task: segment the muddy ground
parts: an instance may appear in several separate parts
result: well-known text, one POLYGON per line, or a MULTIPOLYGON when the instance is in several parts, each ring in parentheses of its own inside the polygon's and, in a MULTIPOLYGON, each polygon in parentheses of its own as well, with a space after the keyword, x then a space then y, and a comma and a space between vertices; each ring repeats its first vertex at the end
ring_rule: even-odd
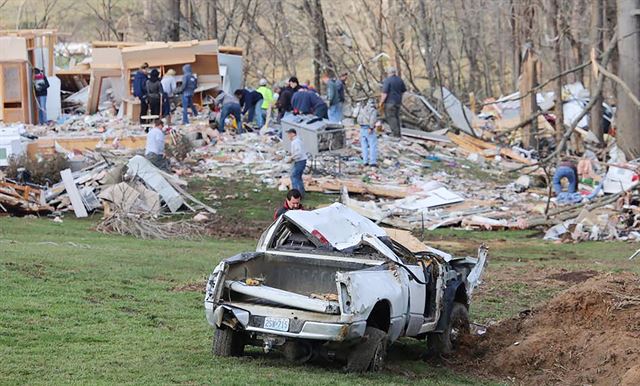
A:
POLYGON ((464 337, 458 351, 451 357, 443 359, 447 365, 459 371, 474 373, 481 376, 505 378, 517 384, 528 385, 640 385, 640 277, 632 273, 604 274, 593 276, 593 271, 569 272, 556 275, 569 282, 578 283, 554 297, 546 303, 489 327, 484 335, 464 337))

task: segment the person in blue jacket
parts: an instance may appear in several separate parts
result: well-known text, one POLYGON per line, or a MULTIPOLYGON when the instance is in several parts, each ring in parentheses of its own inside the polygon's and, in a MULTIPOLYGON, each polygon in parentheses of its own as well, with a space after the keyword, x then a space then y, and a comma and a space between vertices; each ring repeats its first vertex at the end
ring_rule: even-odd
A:
POLYGON ((179 88, 177 93, 181 93, 182 95, 183 118, 182 121, 183 124, 189 124, 188 113, 188 109, 191 108, 194 116, 199 115, 193 103, 193 97, 195 90, 197 87, 197 80, 196 76, 192 72, 192 68, 190 64, 186 64, 182 67, 183 71, 183 77, 181 85, 179 88))
POLYGON ((312 114, 311 100, 313 92, 310 92, 306 86, 301 86, 299 90, 292 95, 291 102, 292 109, 294 114, 312 114))
POLYGON ((263 97, 261 93, 245 89, 238 89, 234 91, 234 94, 238 99, 242 108, 242 115, 248 113, 248 122, 253 122, 256 118, 256 123, 259 128, 263 126, 262 114, 262 110, 261 106, 263 101, 263 97))
POLYGON ((311 107, 314 115, 320 118, 324 119, 328 119, 328 106, 326 102, 315 92, 309 92, 310 96, 311 107))
POLYGON ((141 104, 140 117, 147 115, 148 106, 148 102, 146 96, 146 83, 148 79, 147 73, 149 66, 146 62, 140 66, 139 70, 135 72, 133 83, 133 96, 139 99, 141 104))

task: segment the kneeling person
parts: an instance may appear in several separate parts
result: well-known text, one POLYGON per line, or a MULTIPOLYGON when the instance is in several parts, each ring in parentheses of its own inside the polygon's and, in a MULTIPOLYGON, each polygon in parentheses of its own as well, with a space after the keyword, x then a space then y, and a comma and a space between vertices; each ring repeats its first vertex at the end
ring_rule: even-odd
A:
POLYGON ((164 157, 165 137, 163 123, 161 119, 156 119, 154 123, 154 127, 150 128, 147 137, 145 151, 145 158, 149 160, 154 166, 164 170, 169 170, 169 161, 164 157))

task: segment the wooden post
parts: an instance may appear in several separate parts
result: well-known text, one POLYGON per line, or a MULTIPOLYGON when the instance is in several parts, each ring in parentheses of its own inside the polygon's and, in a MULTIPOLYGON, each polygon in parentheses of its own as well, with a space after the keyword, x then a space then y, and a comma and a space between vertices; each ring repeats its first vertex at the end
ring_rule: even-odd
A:
MULTIPOLYGON (((538 109, 536 98, 536 92, 532 92, 528 94, 532 89, 538 85, 538 66, 539 68, 538 58, 530 45, 525 50, 521 67, 522 71, 520 79, 519 90, 521 96, 527 95, 521 99, 520 116, 521 120, 523 121, 532 116, 538 109)), ((523 126, 523 145, 525 149, 537 148, 537 118, 523 126)))

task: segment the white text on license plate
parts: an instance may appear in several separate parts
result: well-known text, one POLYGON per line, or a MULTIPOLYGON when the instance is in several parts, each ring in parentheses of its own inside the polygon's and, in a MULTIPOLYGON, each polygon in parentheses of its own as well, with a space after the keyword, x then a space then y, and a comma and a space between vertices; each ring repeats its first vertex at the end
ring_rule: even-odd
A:
POLYGON ((281 318, 265 317, 264 324, 264 328, 274 330, 287 332, 289 328, 289 319, 287 318, 281 318))

